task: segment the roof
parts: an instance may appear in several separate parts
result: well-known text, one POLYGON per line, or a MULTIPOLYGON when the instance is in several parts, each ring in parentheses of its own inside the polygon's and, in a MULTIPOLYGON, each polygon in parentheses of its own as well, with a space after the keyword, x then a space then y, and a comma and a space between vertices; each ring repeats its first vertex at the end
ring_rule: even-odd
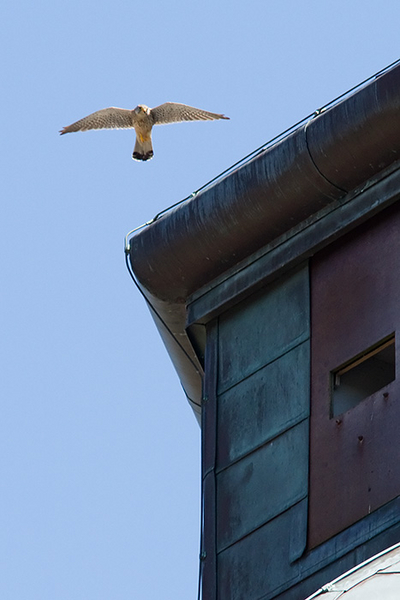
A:
POLYGON ((327 110, 323 111, 273 146, 263 151, 221 180, 167 213, 132 237, 129 246, 130 264, 143 294, 154 308, 151 312, 180 378, 182 385, 195 413, 200 414, 202 365, 197 336, 187 326, 186 305, 192 295, 266 246, 322 211, 332 209, 341 199, 353 196, 356 189, 360 194, 367 182, 392 165, 400 158, 400 65, 386 71, 364 87, 327 110))

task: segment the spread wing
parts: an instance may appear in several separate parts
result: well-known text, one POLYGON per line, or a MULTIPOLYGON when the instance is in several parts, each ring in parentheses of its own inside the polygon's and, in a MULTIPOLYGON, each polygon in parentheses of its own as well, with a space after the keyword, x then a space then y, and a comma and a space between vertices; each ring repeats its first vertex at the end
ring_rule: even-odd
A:
POLYGON ((66 133, 94 129, 125 128, 130 128, 134 127, 134 122, 133 111, 126 109, 110 107, 95 112, 62 129, 60 132, 61 135, 66 133))
POLYGON ((168 102, 152 109, 151 114, 155 124, 164 124, 176 122, 200 120, 230 119, 222 114, 213 113, 183 104, 168 102))

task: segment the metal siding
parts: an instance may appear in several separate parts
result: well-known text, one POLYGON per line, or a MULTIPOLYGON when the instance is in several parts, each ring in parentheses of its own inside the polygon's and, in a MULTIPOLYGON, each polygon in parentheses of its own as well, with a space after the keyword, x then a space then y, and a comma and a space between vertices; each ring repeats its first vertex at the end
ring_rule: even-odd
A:
MULTIPOLYGON (((312 269, 312 389, 310 483, 310 516, 309 545, 314 547, 381 506, 400 494, 400 447, 398 435, 398 425, 400 421, 400 376, 391 383, 339 417, 330 419, 330 372, 342 364, 393 332, 397 331, 397 348, 399 343, 400 315, 399 305, 400 291, 400 206, 395 205, 355 232, 316 257, 312 269)), ((397 350, 397 373, 399 373, 399 351, 397 350)))
MULTIPOLYGON (((255 498, 261 519, 266 510, 257 494, 267 476, 262 469, 272 469, 267 456, 261 453, 249 480, 242 486, 239 478, 245 474, 246 461, 263 450, 262 434, 267 442, 275 427, 284 427, 286 408, 291 413, 291 402, 281 403, 273 392, 275 375, 288 385, 287 394, 291 388, 290 379, 296 378, 294 365, 298 359, 299 369, 297 373, 300 387, 308 367, 306 356, 295 358, 295 354, 308 348, 308 341, 294 345, 277 359, 260 368, 218 396, 217 433, 218 478, 216 491, 211 481, 205 500, 205 510, 212 518, 207 522, 212 526, 205 531, 215 545, 215 526, 219 550, 213 567, 209 561, 209 585, 214 577, 218 578, 214 588, 209 586, 203 589, 203 600, 211 598, 213 593, 221 600, 247 600, 281 598, 291 600, 304 597, 337 575, 399 539, 398 510, 400 499, 396 499, 383 506, 311 551, 305 552, 308 498, 302 500, 270 520, 266 524, 257 525, 257 507, 247 505, 255 498), (224 493, 229 493, 229 500, 233 505, 230 514, 239 521, 239 528, 244 523, 257 528, 244 534, 242 538, 225 547, 221 545, 221 535, 225 535, 223 521, 212 525, 213 518, 225 520, 225 525, 229 530, 231 526, 229 514, 224 514, 221 498, 224 493), (265 415, 265 423, 258 428, 257 410, 258 400, 254 398, 262 388, 261 396, 269 397, 269 402, 278 402, 273 409, 282 423, 273 423, 273 414, 265 415), (230 472, 227 479, 221 483, 221 475, 230 472), (215 496, 216 492, 218 496, 218 507, 215 513, 215 496), (256 471, 263 474, 257 484, 256 471), (282 372, 273 374, 274 365, 282 372), (258 447, 254 454, 243 455, 258 447), (238 492, 241 497, 236 501, 235 496, 238 492), (223 440, 225 429, 229 431, 223 440), (241 424, 244 431, 241 439, 241 424), (221 487, 223 482, 225 486, 225 492, 221 487), (248 485, 247 492, 242 490, 248 485)), ((220 333, 229 335, 228 316, 238 312, 241 307, 246 313, 252 303, 258 304, 259 313, 252 313, 256 320, 268 323, 267 302, 261 297, 272 290, 274 294, 282 281, 287 293, 290 289, 287 277, 250 299, 238 305, 236 311, 229 310, 220 320, 220 333)), ((213 360, 213 368, 208 367, 208 383, 207 389, 211 390, 211 398, 216 398, 217 376, 222 374, 218 362, 222 344, 217 342, 214 334, 206 341, 212 343, 214 355, 209 354, 208 358, 213 360)), ((385 248, 394 248, 392 237, 400 228, 400 221, 393 220, 393 215, 400 210, 394 206, 385 214, 390 215, 388 222, 382 226, 382 243, 385 248)), ((265 339, 265 326, 259 323, 246 336, 257 335, 265 339)), ((384 283, 379 292, 383 296, 393 294, 394 289, 384 283)), ((215 431, 212 427, 203 433, 213 446, 215 431)), ((329 293, 335 292, 339 299, 345 288, 352 293, 352 286, 334 290, 334 281, 329 293)), ((378 253, 370 237, 368 241, 372 255, 378 253)), ((231 336, 231 352, 238 355, 238 349, 231 336)), ((393 265, 392 259, 385 256, 384 265, 393 265)), ((373 273, 384 271, 381 266, 372 268, 373 273)), ((228 536, 233 540, 237 533, 228 530, 228 536)), ((384 217, 377 216, 373 222, 379 224, 384 217)), ((306 301, 305 306, 309 306, 308 293, 302 296, 306 301)), ((389 398, 388 404, 394 404, 395 398, 389 398)), ((256 339, 255 343, 262 348, 263 344, 256 339)), ((259 399, 263 410, 269 410, 259 399)), ((354 288, 359 289, 356 278, 354 288)), ((346 265, 345 258, 340 266, 346 265)), ((396 427, 397 419, 391 424, 396 427)), ((348 332, 354 329, 348 325, 348 332)), ((236 356, 238 364, 241 356, 236 356)), ((299 273, 307 272, 306 268, 299 273)), ((352 274, 354 278, 354 264, 352 274)))
MULTIPOLYGON (((308 577, 302 574, 300 569, 295 583, 291 581, 292 585, 280 593, 265 597, 261 600, 269 600, 270 597, 274 600, 302 600, 306 598, 311 594, 315 592, 327 583, 339 575, 348 570, 359 562, 359 556, 357 551, 354 551, 328 565, 327 567, 318 569, 312 576, 308 577)), ((332 600, 328 594, 317 600, 332 600)))
POLYGON ((219 554, 218 587, 218 600, 256 600, 262 598, 272 598, 275 592, 281 588, 290 585, 290 581, 296 574, 298 570, 298 565, 291 566, 288 561, 290 532, 292 521, 290 509, 240 541, 219 554))
POLYGON ((308 420, 294 427, 223 471, 217 475, 217 551, 223 549, 270 520, 306 496, 308 485, 308 420))
POLYGON ((309 336, 309 292, 308 267, 306 266, 275 284, 268 287, 220 317, 218 393, 221 393, 239 381, 250 375, 305 339, 309 336))
POLYGON ((290 533, 289 548, 289 562, 292 563, 297 560, 303 555, 306 548, 308 520, 308 495, 306 498, 298 503, 291 509, 292 521, 290 533))
MULTIPOLYGON (((386 530, 382 530, 374 514, 353 526, 348 532, 343 532, 317 548, 305 554, 298 561, 290 562, 290 541, 293 535, 293 529, 300 513, 306 506, 306 500, 301 502, 219 554, 218 559, 218 600, 302 600, 328 582, 377 553, 400 541, 400 524, 393 524, 386 530)), ((399 500, 392 502, 391 512, 399 514, 398 510, 399 500)), ((385 512, 386 506, 378 511, 385 512)), ((204 600, 209 599, 203 595, 204 600)))
POLYGON ((221 469, 284 431, 309 415, 310 384, 309 341, 302 343, 233 387, 218 397, 218 427, 217 468, 221 469))

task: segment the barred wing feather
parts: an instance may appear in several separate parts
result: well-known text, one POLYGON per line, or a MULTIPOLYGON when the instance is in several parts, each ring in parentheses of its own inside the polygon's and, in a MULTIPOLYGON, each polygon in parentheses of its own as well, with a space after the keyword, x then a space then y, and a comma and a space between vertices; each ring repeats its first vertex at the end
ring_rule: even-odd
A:
POLYGON ((166 124, 176 122, 200 120, 230 119, 222 114, 213 113, 183 104, 168 102, 156 107, 151 110, 151 114, 154 120, 154 124, 166 124))
POLYGON ((126 109, 110 107, 95 112, 62 129, 59 134, 80 131, 84 131, 94 129, 107 129, 130 128, 134 127, 133 120, 133 111, 126 109))

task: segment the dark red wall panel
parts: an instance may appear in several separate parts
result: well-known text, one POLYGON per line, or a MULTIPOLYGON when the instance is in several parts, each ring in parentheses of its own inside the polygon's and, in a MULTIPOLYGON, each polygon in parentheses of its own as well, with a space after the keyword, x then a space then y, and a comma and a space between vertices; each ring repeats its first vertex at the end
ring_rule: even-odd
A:
POLYGON ((311 264, 311 402, 309 527, 308 547, 315 547, 400 494, 400 376, 398 344, 400 340, 400 207, 395 205, 315 256, 311 264), (375 344, 396 331, 396 379, 381 390, 373 394, 345 413, 331 418, 330 403, 331 371, 375 344))

